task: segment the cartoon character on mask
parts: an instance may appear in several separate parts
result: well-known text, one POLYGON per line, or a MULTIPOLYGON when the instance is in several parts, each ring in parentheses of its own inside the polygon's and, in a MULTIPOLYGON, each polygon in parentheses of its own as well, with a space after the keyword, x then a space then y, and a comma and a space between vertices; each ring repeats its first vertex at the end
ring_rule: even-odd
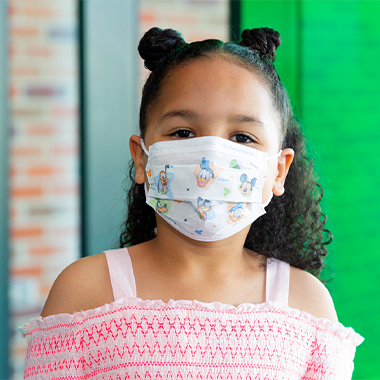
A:
POLYGON ((240 187, 240 191, 243 196, 249 196, 252 192, 252 190, 256 184, 257 178, 254 178, 250 181, 248 181, 248 178, 246 174, 242 174, 240 178, 241 183, 240 187))
POLYGON ((228 215, 229 219, 233 222, 236 222, 242 218, 244 214, 243 203, 241 202, 239 202, 229 210, 228 215))
POLYGON ((152 198, 149 202, 150 205, 160 214, 162 214, 167 215, 167 214, 171 208, 171 201, 165 200, 165 202, 164 204, 160 203, 164 200, 156 198, 152 198))
POLYGON ((201 170, 198 172, 197 177, 197 182, 199 187, 203 187, 204 188, 210 180, 215 178, 214 171, 210 168, 209 164, 209 160, 208 159, 207 161, 205 157, 202 158, 202 162, 200 165, 201 170))
POLYGON ((166 213, 168 212, 167 203, 166 203, 162 206, 159 199, 158 201, 157 199, 157 203, 156 210, 161 213, 166 213))
POLYGON ((211 207, 211 201, 207 199, 204 199, 200 197, 198 197, 197 201, 197 205, 196 209, 200 218, 204 221, 208 219, 212 219, 216 216, 215 215, 211 207))
POLYGON ((164 170, 161 170, 158 176, 156 176, 154 181, 157 188, 160 193, 165 195, 169 198, 173 198, 172 193, 170 189, 170 183, 173 178, 174 178, 174 174, 173 173, 169 173, 168 170, 170 167, 170 165, 165 165, 164 170))
POLYGON ((239 164, 238 164, 236 159, 232 159, 234 160, 231 160, 229 167, 235 169, 240 169, 240 168, 239 164))
MULTIPOLYGON (((159 175, 160 176, 161 186, 161 193, 166 194, 168 192, 168 188, 167 186, 169 181, 167 177, 166 171, 162 170, 159 175)), ((166 167, 165 168, 166 170, 166 167)))

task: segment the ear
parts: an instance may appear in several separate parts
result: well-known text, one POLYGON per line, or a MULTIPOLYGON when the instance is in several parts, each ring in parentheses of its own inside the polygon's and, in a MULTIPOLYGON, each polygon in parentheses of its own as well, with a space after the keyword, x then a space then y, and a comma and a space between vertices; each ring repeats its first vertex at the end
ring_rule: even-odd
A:
POLYGON ((272 191, 275 196, 280 196, 286 191, 284 186, 286 177, 288 173, 289 169, 294 157, 294 150, 290 148, 285 148, 278 159, 277 176, 272 191))
POLYGON ((243 183, 247 181, 247 175, 246 174, 242 174, 240 178, 241 183, 243 183))
POLYGON ((132 135, 130 138, 129 144, 131 153, 135 168, 135 179, 136 183, 141 184, 145 183, 145 169, 144 156, 144 152, 141 146, 140 137, 136 135, 132 135))

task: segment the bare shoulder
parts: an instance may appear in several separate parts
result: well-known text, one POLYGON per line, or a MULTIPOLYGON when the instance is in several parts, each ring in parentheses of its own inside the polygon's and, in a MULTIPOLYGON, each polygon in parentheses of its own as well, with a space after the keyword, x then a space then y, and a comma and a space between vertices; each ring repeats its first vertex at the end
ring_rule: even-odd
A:
POLYGON ((72 313, 78 311, 91 309, 113 301, 112 287, 110 281, 107 262, 104 254, 99 254, 80 259, 67 267, 62 271, 55 281, 51 289, 41 314, 44 317, 51 315, 63 313, 72 313))
POLYGON ((326 318, 333 322, 337 322, 338 320, 333 301, 326 287, 313 275, 303 270, 297 268, 291 267, 290 272, 289 301, 289 305, 290 307, 304 311, 318 318, 326 318))

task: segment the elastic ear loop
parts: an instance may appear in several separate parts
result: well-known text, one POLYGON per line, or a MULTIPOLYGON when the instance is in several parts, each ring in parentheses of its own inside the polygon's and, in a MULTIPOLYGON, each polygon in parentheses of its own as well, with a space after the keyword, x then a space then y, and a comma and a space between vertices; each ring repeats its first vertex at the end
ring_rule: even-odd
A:
POLYGON ((144 142, 142 138, 140 138, 141 146, 144 152, 148 157, 149 155, 149 153, 146 148, 144 142))
MULTIPOLYGON (((141 146, 144 152, 147 156, 149 156, 149 152, 146 149, 143 139, 140 137, 141 146)), ((144 183, 144 188, 146 199, 148 195, 148 191, 147 186, 145 181, 144 183)))
POLYGON ((272 160, 270 159, 276 158, 280 156, 282 152, 282 151, 281 149, 278 153, 269 157, 267 157, 267 160, 272 160))
MULTIPOLYGON (((271 192, 270 196, 268 200, 268 201, 261 205, 264 207, 264 208, 268 206, 271 201, 273 197, 273 192, 271 192)), ((282 150, 281 150, 276 154, 272 156, 268 157, 267 156, 267 160, 272 160, 270 159, 276 158, 280 156, 282 152, 282 150)))

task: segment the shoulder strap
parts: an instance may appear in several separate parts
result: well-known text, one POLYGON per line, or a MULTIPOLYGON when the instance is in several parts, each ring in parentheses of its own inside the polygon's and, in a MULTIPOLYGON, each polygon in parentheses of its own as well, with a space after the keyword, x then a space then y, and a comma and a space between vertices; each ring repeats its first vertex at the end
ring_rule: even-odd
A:
POLYGON ((284 305, 288 305, 289 291, 290 265, 288 263, 272 258, 267 259, 266 282, 266 301, 278 302, 284 305))
POLYGON ((114 298, 116 300, 123 298, 136 297, 136 287, 135 280, 133 272, 132 263, 127 248, 123 248, 121 249, 105 251, 110 277, 114 298))

